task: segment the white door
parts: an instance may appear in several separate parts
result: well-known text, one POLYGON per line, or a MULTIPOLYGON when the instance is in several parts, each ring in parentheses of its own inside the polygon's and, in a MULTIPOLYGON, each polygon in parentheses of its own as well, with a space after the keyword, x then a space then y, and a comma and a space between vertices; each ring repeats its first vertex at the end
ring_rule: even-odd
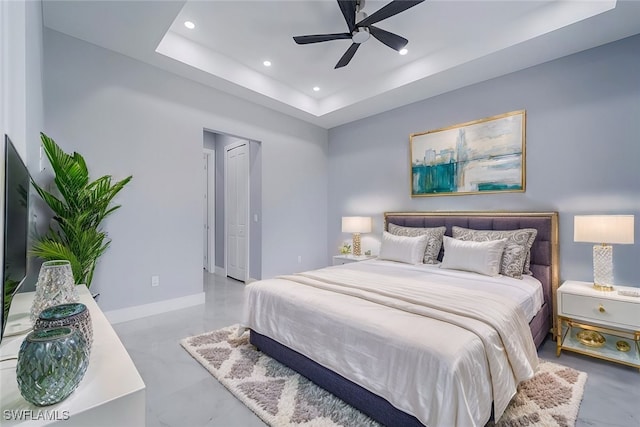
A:
POLYGON ((247 278, 248 254, 248 220, 249 198, 249 151, 247 142, 225 146, 225 212, 226 234, 226 266, 227 276, 245 282, 247 278))

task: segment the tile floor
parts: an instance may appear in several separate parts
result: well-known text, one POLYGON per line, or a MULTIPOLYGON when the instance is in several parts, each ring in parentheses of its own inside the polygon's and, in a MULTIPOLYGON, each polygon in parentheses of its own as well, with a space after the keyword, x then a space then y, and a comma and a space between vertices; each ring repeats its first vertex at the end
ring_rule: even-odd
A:
MULTIPOLYGON (((243 306, 243 284, 227 278, 205 273, 203 282, 207 300, 204 305, 118 324, 114 327, 137 367, 146 385, 147 411, 147 426, 188 426, 247 427, 266 425, 215 380, 210 374, 186 353, 178 343, 180 339, 240 322, 243 306)), ((555 355, 555 343, 547 340, 539 352, 541 357, 587 372, 589 376, 579 414, 577 426, 620 427, 640 426, 640 372, 635 369, 565 352, 558 359, 555 355)))

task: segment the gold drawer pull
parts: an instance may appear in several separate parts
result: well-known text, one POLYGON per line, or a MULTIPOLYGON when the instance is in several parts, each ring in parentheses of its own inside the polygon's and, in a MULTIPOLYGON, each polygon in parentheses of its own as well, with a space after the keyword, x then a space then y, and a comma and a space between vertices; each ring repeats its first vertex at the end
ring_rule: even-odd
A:
POLYGON ((603 305, 601 303, 599 306, 599 309, 598 309, 600 313, 605 313, 606 311, 603 305))

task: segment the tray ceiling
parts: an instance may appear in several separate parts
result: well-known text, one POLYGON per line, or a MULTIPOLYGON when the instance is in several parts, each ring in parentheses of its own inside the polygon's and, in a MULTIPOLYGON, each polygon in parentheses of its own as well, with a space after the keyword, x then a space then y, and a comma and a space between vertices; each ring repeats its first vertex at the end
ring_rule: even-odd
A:
MULTIPOLYGON (((335 70, 334 66, 351 43, 349 39, 306 45, 296 45, 291 37, 298 35, 346 32, 346 25, 337 3, 331 0, 300 1, 63 1, 45 0, 43 14, 46 27, 123 54, 207 85, 323 127, 329 128, 606 43, 640 33, 640 2, 607 0, 573 1, 455 1, 429 0, 375 25, 409 39, 408 53, 403 56, 373 38, 365 41, 347 67, 335 70), (196 28, 186 29, 184 21, 192 21, 196 28), (270 68, 263 65, 265 60, 272 62, 270 68)), ((370 15, 389 1, 366 0, 364 11, 370 15)))

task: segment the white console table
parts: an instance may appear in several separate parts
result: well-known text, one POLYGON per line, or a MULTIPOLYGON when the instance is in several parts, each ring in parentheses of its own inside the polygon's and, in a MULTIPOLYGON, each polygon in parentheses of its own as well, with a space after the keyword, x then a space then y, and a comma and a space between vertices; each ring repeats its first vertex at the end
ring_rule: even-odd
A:
MULTIPOLYGON (((16 379, 16 360, 0 362, 0 426, 32 426, 57 425, 85 427, 90 426, 145 426, 145 385, 129 355, 108 321, 93 299, 88 289, 84 286, 78 286, 80 302, 86 305, 90 311, 94 333, 89 365, 85 375, 78 387, 70 396, 58 404, 42 407, 38 407, 27 402, 20 394, 16 379)), ((27 333, 14 336, 6 336, 14 330, 20 330, 29 325, 29 313, 34 292, 16 294, 12 304, 5 333, 5 337, 0 345, 0 359, 17 355, 20 345, 27 333)))

